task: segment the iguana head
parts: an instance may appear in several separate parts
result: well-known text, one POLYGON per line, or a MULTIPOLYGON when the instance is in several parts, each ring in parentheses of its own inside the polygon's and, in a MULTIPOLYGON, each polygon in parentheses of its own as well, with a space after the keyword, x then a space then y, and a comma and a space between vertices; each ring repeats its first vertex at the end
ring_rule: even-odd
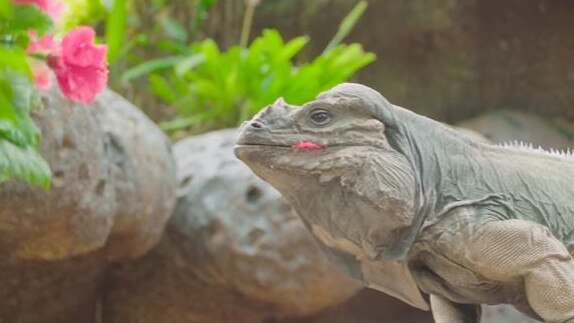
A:
MULTIPOLYGON (((354 216, 355 223, 363 222, 368 226, 377 212, 377 222, 384 222, 386 231, 404 229, 411 224, 414 212, 415 184, 414 171, 404 155, 392 148, 386 135, 388 126, 381 118, 388 103, 378 92, 358 84, 343 84, 319 95, 317 99, 299 107, 289 105, 281 98, 243 125, 235 152, 239 159, 243 161, 259 176, 270 183, 294 204, 306 207, 300 214, 308 224, 320 223, 324 227, 329 223, 343 234, 358 230, 338 221, 337 215, 352 212, 363 212, 354 216), (339 200, 333 212, 328 211, 333 205, 331 198, 339 195, 354 206, 341 206, 339 200), (359 200, 365 203, 364 208, 370 207, 377 210, 356 210, 359 200), (323 206, 312 214, 307 214, 310 207, 323 206)), ((364 240, 366 237, 354 237, 354 240, 364 240)))
POLYGON ((323 229, 334 238, 343 238, 352 242, 354 246, 365 251, 373 259, 385 253, 390 255, 398 242, 395 238, 411 226, 415 211, 415 174, 407 158, 391 146, 387 137, 387 125, 380 116, 390 119, 384 110, 388 102, 376 91, 358 84, 343 84, 319 95, 316 99, 300 107, 292 106, 280 99, 243 125, 235 152, 257 175, 270 183, 288 199, 311 229, 323 229))
POLYGON ((235 150, 237 157, 247 164, 255 173, 276 188, 290 203, 318 240, 332 252, 355 260, 342 262, 353 276, 418 307, 424 307, 416 287, 409 288, 396 282, 409 280, 406 268, 396 269, 393 277, 380 277, 381 272, 373 269, 387 261, 393 262, 406 255, 418 228, 412 228, 417 210, 417 178, 411 163, 405 155, 394 147, 388 134, 399 129, 393 108, 378 92, 358 84, 343 84, 319 95, 317 99, 299 107, 290 105, 280 98, 242 126, 235 150), (405 272, 406 277, 399 277, 397 272, 405 272))
MULTIPOLYGON (((300 107, 289 105, 282 98, 264 109, 251 120, 243 124, 235 154, 255 171, 267 180, 280 186, 291 184, 282 182, 281 172, 288 176, 306 176, 311 173, 329 177, 356 166, 366 157, 357 155, 358 150, 363 152, 373 149, 391 149, 384 135, 385 124, 373 117, 373 112, 368 99, 357 96, 353 97, 327 92, 320 95, 317 99, 300 107)), ((363 89, 361 85, 351 85, 363 89)))

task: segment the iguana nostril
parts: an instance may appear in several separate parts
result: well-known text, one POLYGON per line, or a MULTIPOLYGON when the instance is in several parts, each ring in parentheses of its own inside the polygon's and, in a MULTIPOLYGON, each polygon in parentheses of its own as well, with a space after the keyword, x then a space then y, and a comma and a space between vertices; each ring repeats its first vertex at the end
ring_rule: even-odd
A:
POLYGON ((260 129, 262 128, 262 125, 260 123, 256 122, 251 122, 250 126, 253 128, 260 129))

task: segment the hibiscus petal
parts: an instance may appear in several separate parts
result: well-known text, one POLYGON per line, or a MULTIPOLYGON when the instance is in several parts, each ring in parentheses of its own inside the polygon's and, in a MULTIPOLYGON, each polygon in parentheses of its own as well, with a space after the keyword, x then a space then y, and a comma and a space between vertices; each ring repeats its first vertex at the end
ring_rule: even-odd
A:
POLYGON ((68 68, 56 71, 58 83, 63 94, 70 100, 87 104, 92 104, 97 94, 104 90, 106 86, 108 77, 108 73, 107 69, 92 67, 88 67, 68 66, 68 68))
POLYGON ((78 27, 71 30, 62 40, 62 55, 65 64, 69 65, 102 67, 106 65, 107 45, 94 45, 95 31, 90 27, 78 27))

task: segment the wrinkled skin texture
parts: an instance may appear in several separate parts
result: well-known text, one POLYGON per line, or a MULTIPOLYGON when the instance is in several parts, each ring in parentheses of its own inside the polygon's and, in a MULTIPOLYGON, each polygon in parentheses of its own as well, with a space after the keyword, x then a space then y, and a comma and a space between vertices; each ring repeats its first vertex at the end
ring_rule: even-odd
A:
POLYGON ((299 108, 290 106, 281 100, 263 110, 243 126, 235 152, 257 175, 270 183, 285 196, 326 251, 354 277, 372 288, 382 291, 418 308, 429 309, 423 294, 428 294, 436 322, 479 322, 481 304, 511 304, 527 315, 550 322, 574 322, 574 263, 570 254, 574 249, 574 185, 574 162, 569 158, 527 148, 494 146, 476 142, 439 123, 391 104, 376 91, 358 84, 343 84, 319 95, 317 99, 299 108), (293 147, 315 147, 311 149, 297 149, 293 147))

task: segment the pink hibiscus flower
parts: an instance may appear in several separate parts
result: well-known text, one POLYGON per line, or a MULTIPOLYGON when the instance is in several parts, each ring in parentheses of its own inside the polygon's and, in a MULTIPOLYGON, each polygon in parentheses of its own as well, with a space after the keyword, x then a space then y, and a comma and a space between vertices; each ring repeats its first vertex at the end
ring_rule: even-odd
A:
POLYGON ((93 29, 89 27, 79 27, 72 30, 63 38, 60 51, 55 52, 48 55, 48 64, 52 68, 56 75, 59 86, 63 94, 72 101, 91 104, 97 94, 105 89, 108 77, 108 73, 106 57, 107 53, 107 46, 94 44, 95 33, 93 29))
POLYGON ((14 3, 19 4, 30 4, 35 5, 41 10, 51 17, 55 22, 59 21, 63 14, 65 10, 65 5, 59 0, 13 0, 14 3))

